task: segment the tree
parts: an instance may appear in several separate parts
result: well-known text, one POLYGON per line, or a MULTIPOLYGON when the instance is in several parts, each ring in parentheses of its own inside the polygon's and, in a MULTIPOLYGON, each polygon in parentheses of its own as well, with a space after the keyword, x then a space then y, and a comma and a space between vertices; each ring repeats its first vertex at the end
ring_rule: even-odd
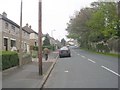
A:
MULTIPOLYGON (((98 7, 98 10, 97 11, 93 13, 91 18, 87 23, 88 27, 91 28, 92 32, 97 33, 98 33, 103 36, 102 40, 105 39, 107 40, 112 37, 116 35, 117 31, 116 32, 115 28, 117 24, 117 18, 118 20, 117 16, 116 7, 116 3, 112 2, 106 2, 108 3, 102 2, 101 2, 98 7)), ((94 33, 93 35, 95 35, 94 33)), ((97 40, 97 37, 96 38, 97 40)))
POLYGON ((87 46, 88 42, 88 37, 90 30, 86 24, 86 22, 90 19, 92 12, 93 14, 94 9, 92 8, 84 8, 80 10, 79 13, 76 14, 75 17, 72 17, 67 25, 68 25, 67 29, 66 30, 68 33, 67 37, 70 38, 76 39, 80 42, 81 40, 81 45, 87 47, 88 45, 87 46))
POLYGON ((64 38, 62 40, 61 38, 61 43, 64 47, 66 44, 66 42, 64 38))
POLYGON ((120 36, 118 28, 119 24, 117 13, 117 4, 114 2, 93 2, 89 8, 84 8, 79 11, 79 13, 76 13, 76 15, 74 17, 70 18, 69 23, 67 23, 67 28, 66 30, 68 33, 67 37, 70 38, 77 39, 81 46, 87 48, 89 47, 91 43, 97 43, 103 41, 107 41, 111 38, 115 36, 120 36))
POLYGON ((47 36, 46 34, 45 39, 43 42, 43 46, 50 46, 50 41, 48 37, 48 34, 47 36))

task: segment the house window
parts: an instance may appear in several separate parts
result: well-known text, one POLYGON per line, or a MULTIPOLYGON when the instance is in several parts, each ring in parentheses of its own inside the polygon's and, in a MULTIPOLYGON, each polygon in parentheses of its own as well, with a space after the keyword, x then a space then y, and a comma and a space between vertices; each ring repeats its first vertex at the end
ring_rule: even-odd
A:
POLYGON ((35 42, 35 46, 37 46, 37 42, 35 42))
POLYGON ((15 32, 15 26, 12 25, 11 27, 14 32, 15 32))
POLYGON ((11 47, 16 46, 16 41, 15 40, 11 40, 11 47))
POLYGON ((6 21, 5 25, 5 29, 8 29, 9 25, 6 21))
POLYGON ((8 48, 8 39, 6 38, 4 38, 4 48, 7 52, 8 48))
POLYGON ((26 36, 26 32, 24 30, 24 36, 26 36))
POLYGON ((19 30, 16 30, 16 34, 20 33, 19 32, 19 30))
POLYGON ((27 33, 28 38, 29 36, 29 34, 27 33))
POLYGON ((28 44, 24 43, 24 50, 26 53, 27 49, 27 45, 28 44))

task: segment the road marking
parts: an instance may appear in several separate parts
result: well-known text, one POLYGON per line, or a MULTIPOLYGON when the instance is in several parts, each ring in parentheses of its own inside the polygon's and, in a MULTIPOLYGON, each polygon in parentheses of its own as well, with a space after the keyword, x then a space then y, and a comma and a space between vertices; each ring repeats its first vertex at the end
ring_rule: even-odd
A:
POLYGON ((79 55, 81 54, 76 54, 79 55))
POLYGON ((96 62, 90 59, 87 59, 90 61, 94 63, 96 63, 96 62))
POLYGON ((85 56, 81 55, 81 57, 85 58, 85 56))
POLYGON ((112 70, 104 66, 100 66, 103 68, 107 70, 120 77, 120 75, 112 70))
POLYGON ((68 71, 63 71, 66 72, 70 72, 68 71))

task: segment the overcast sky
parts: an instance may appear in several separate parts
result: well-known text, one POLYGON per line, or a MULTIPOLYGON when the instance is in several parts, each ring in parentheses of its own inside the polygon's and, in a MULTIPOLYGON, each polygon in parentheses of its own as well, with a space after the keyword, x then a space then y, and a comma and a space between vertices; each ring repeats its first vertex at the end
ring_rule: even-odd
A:
MULTIPOLYGON (((42 0, 42 30, 43 34, 47 33, 51 36, 52 31, 53 33, 53 38, 61 40, 63 38, 67 39, 66 38, 65 35, 67 35, 67 32, 65 30, 67 26, 66 25, 69 21, 69 17, 74 15, 75 11, 79 11, 80 9, 90 5, 90 3, 98 0, 42 0), (53 31, 54 30, 56 31, 53 31)), ((23 25, 21 26, 25 26, 26 24, 27 23, 33 27, 31 28, 37 32, 38 32, 38 1, 40 0, 23 0, 23 25)), ((21 0, 1 0, 0 3, 0 13, 1 15, 4 10, 7 14, 7 17, 18 24, 19 26, 20 20, 20 4, 21 0)))

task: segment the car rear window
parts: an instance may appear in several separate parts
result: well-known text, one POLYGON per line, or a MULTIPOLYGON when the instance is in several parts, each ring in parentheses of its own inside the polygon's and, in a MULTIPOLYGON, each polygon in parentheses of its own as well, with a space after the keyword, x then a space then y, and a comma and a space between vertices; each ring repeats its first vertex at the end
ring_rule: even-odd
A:
POLYGON ((59 50, 68 50, 68 48, 67 47, 63 47, 59 50))

